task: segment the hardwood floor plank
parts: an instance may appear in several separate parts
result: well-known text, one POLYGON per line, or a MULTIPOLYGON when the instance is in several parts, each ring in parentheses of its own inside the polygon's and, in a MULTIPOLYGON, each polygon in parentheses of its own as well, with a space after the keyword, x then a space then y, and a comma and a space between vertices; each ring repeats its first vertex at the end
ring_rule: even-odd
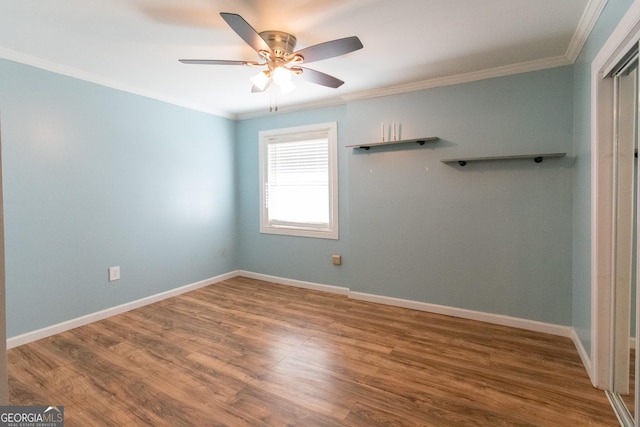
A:
POLYGON ((239 393, 234 401, 229 403, 235 408, 243 412, 251 414, 262 423, 267 426, 291 426, 295 425, 308 426, 329 426, 334 427, 343 426, 344 424, 331 418, 309 411, 302 407, 265 391, 248 386, 239 393), (273 408, 279 408, 275 412, 273 408))
POLYGON ((209 286, 16 348, 8 351, 10 400, 12 405, 64 404, 67 426, 426 426, 618 426, 618 422, 603 392, 592 387, 572 342, 566 338, 351 299, 345 296, 291 287, 240 277, 209 286))

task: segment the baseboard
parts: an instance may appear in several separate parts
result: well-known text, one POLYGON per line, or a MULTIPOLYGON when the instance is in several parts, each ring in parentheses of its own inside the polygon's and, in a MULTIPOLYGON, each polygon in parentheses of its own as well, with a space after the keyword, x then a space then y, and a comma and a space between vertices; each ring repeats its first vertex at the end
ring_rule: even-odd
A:
POLYGON ((472 320, 482 321, 489 323, 512 327, 566 337, 571 337, 571 327, 531 320, 477 311, 409 300, 357 292, 349 292, 349 297, 355 299, 400 307, 472 320))
POLYGON ((573 327, 489 313, 409 300, 352 291, 348 288, 289 279, 241 270, 237 274, 241 276, 291 286, 342 294, 354 299, 428 312, 479 321, 559 336, 570 338, 573 342, 587 372, 592 379, 592 372, 590 359, 573 327))
POLYGON ((12 348, 66 331, 81 326, 141 307, 175 296, 223 281, 238 276, 238 270, 227 273, 153 295, 137 300, 66 321, 34 331, 13 337, 7 339, 7 349, 12 348))
POLYGON ((7 349, 12 348, 122 313, 175 296, 239 276, 307 289, 315 290, 344 295, 349 298, 422 311, 496 324, 571 338, 574 342, 586 369, 590 374, 590 361, 575 332, 571 327, 512 317, 428 303, 352 291, 348 288, 339 286, 322 284, 285 278, 242 270, 237 270, 134 301, 113 307, 44 328, 7 339, 7 349))
POLYGON ((332 285, 328 285, 311 282, 296 280, 247 271, 242 270, 238 271, 238 276, 240 276, 280 284, 307 289, 315 290, 344 295, 349 295, 349 288, 332 285))
POLYGON ((571 336, 570 336, 575 346, 581 360, 587 372, 592 383, 592 384, 596 385, 595 384, 594 378, 592 370, 591 360, 588 354, 574 328, 572 328, 571 336))
POLYGON ((464 309, 384 296, 351 291, 349 288, 301 281, 266 275, 258 273, 240 270, 238 275, 245 277, 286 285, 347 295, 349 298, 422 311, 496 324, 571 338, 573 329, 571 327, 512 317, 464 309))

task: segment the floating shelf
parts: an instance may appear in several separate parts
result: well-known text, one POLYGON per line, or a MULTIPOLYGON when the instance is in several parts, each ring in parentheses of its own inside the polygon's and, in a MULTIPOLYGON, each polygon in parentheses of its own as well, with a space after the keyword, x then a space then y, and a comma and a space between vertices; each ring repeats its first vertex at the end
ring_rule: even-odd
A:
POLYGON ((421 138, 402 140, 392 141, 387 141, 365 144, 361 144, 349 145, 345 148, 356 148, 368 150, 373 147, 393 145, 411 143, 416 143, 423 146, 427 142, 433 142, 439 140, 439 137, 427 137, 421 138))
POLYGON ((457 163, 461 166, 465 166, 469 162, 489 161, 506 160, 514 160, 531 159, 538 163, 542 162, 544 158, 558 158, 565 157, 567 153, 543 153, 539 154, 514 155, 506 156, 477 157, 463 158, 442 159, 441 162, 446 163, 457 163))

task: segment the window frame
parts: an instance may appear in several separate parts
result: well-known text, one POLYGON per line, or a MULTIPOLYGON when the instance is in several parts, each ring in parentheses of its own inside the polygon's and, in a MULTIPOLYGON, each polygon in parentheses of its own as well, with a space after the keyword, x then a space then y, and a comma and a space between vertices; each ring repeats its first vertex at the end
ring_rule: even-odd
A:
POLYGON ((338 210, 338 182, 337 125, 336 121, 324 123, 268 130, 259 132, 259 189, 260 233, 329 239, 339 239, 338 210), (266 202, 266 192, 268 180, 268 158, 267 151, 268 145, 278 139, 283 140, 280 142, 295 140, 317 140, 319 133, 326 134, 328 141, 328 163, 329 219, 328 226, 321 228, 311 223, 291 224, 270 224, 266 202))

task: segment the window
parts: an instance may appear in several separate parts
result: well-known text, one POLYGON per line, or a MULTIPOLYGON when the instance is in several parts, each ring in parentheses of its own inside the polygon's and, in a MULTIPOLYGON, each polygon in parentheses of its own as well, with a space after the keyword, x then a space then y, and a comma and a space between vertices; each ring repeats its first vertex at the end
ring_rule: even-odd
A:
POLYGON ((276 234, 333 239, 338 239, 337 156, 337 126, 335 122, 322 124, 259 132, 260 173, 260 232, 276 234))

